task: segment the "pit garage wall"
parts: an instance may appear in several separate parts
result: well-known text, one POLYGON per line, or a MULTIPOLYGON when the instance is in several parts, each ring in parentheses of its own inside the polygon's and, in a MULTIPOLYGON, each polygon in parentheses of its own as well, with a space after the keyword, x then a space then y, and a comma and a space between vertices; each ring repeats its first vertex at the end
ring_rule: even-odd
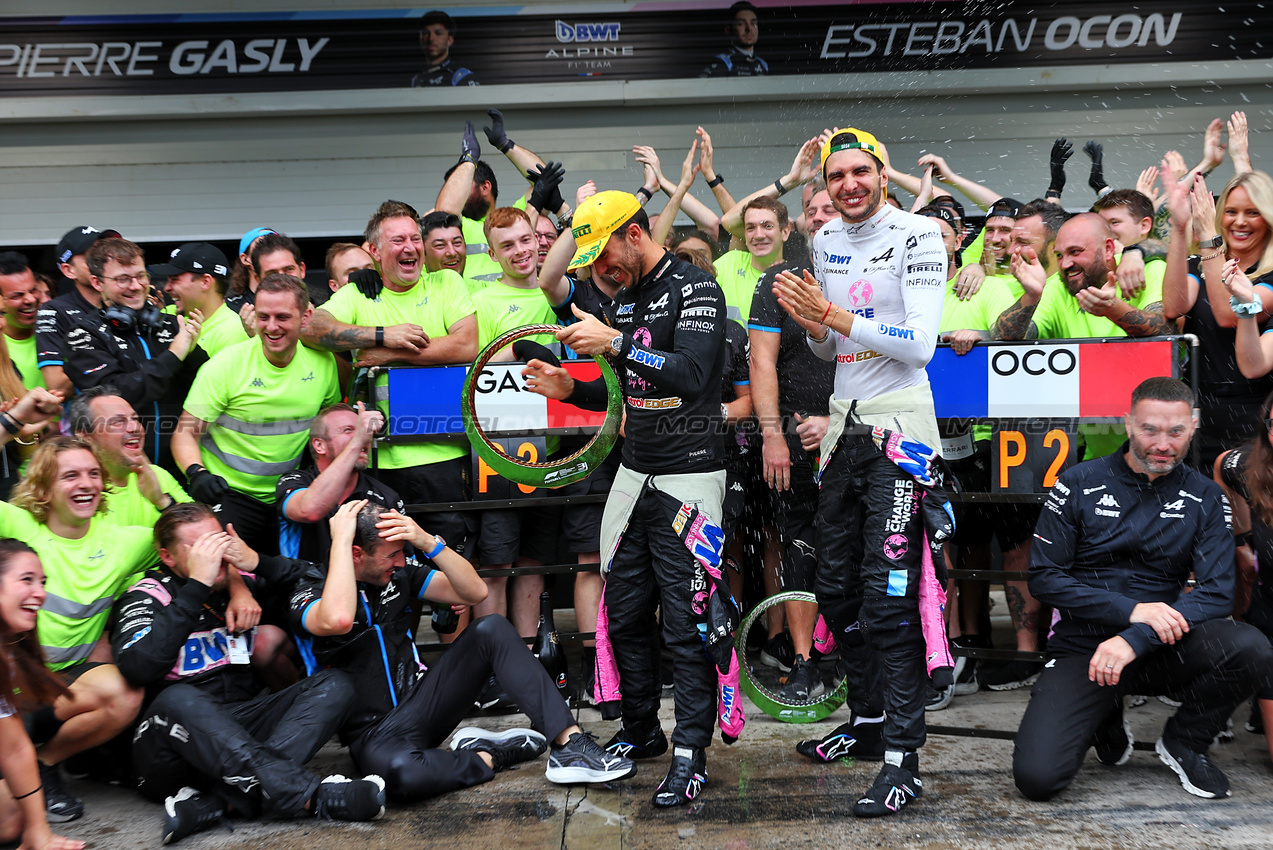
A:
MULTIPOLYGON (((629 150, 636 143, 655 145, 672 180, 698 124, 713 133, 717 167, 737 199, 785 173, 800 142, 826 127, 855 125, 871 131, 887 144, 896 165, 911 172, 920 153, 940 152, 959 173, 1020 199, 1038 197, 1048 185, 1047 158, 1054 137, 1066 134, 1075 144, 1065 205, 1082 209, 1092 200, 1081 143, 1091 137, 1106 143, 1106 178, 1114 186, 1132 186, 1140 170, 1177 148, 1192 166, 1201 155, 1201 132, 1209 120, 1244 109, 1252 128, 1252 157, 1258 167, 1273 162, 1273 80, 1269 61, 1262 60, 805 75, 751 79, 595 81, 584 84, 495 85, 448 90, 392 89, 191 95, 0 97, 0 245, 50 245, 72 224, 111 226, 140 241, 236 238, 249 227, 266 224, 299 237, 356 234, 376 204, 391 196, 430 209, 446 168, 455 162, 465 119, 480 127, 490 106, 504 109, 511 138, 547 158, 565 161, 569 191, 587 178, 604 188, 636 190, 642 175, 629 150)), ((487 151, 501 184, 501 198, 510 200, 526 186, 502 155, 487 151)), ((1227 161, 1209 182, 1216 191, 1233 172, 1227 161)), ((696 194, 710 203, 709 190, 699 185, 696 194)))

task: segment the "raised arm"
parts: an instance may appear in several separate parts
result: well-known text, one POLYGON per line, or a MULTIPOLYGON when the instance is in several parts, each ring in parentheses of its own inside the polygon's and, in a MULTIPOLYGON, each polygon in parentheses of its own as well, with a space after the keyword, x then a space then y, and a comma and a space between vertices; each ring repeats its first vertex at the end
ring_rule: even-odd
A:
POLYGON ((327 571, 321 596, 309 604, 301 614, 302 626, 310 634, 317 637, 346 634, 352 629, 357 601, 357 588, 352 551, 358 512, 368 504, 367 499, 344 503, 330 520, 331 542, 327 571))
POLYGON ((499 109, 489 109, 488 113, 492 122, 491 126, 484 126, 483 130, 490 144, 504 154, 519 172, 524 175, 531 171, 536 171, 545 164, 539 156, 530 150, 518 145, 507 136, 504 117, 499 109))
POLYGON ((376 434, 384 426, 384 416, 376 409, 367 410, 360 401, 357 405, 358 416, 353 437, 339 455, 304 489, 296 491, 287 498, 284 509, 286 517, 294 522, 307 523, 317 523, 326 519, 339 504, 346 484, 355 470, 361 452, 369 448, 376 434))
POLYGON ((783 194, 801 186, 818 175, 818 167, 814 164, 819 154, 820 140, 816 137, 803 143, 798 150, 788 173, 774 182, 746 196, 723 215, 720 224, 733 236, 744 239, 744 228, 742 213, 743 208, 752 200, 759 197, 779 198, 783 194))
MULTIPOLYGON (((423 595, 430 600, 450 604, 476 605, 484 601, 488 594, 488 589, 469 561, 446 545, 439 553, 430 559, 441 575, 433 577, 423 595)), ((438 538, 421 528, 414 520, 396 511, 390 511, 382 514, 377 526, 380 536, 389 542, 411 543, 418 553, 428 553, 437 547, 438 538)))
POLYGON ((1251 172, 1253 170, 1249 154, 1249 141, 1247 121, 1244 111, 1235 111, 1228 121, 1227 126, 1229 142, 1229 156, 1234 165, 1235 176, 1251 172))
MULTIPOLYGON (((1162 179, 1170 218, 1170 233, 1163 282, 1163 305, 1165 318, 1173 321, 1189 312, 1196 302, 1199 291, 1199 282, 1188 273, 1188 261, 1193 213, 1190 187, 1173 179, 1168 161, 1164 159, 1161 168, 1162 179)), ((1205 253, 1209 254, 1222 249, 1208 249, 1205 253)), ((1202 238, 1212 238, 1213 232, 1202 238)))
MULTIPOLYGON (((1257 315, 1235 315, 1236 328, 1235 351, 1238 365, 1243 376, 1249 379, 1257 379, 1273 371, 1273 334, 1260 334, 1257 315)), ((1228 260, 1222 268, 1222 280, 1227 291, 1241 304, 1250 304, 1257 298, 1255 288, 1240 267, 1238 260, 1228 260)))
POLYGON ((675 217, 689 189, 700 170, 701 165, 696 165, 693 161, 699 142, 695 139, 682 165, 680 180, 676 186, 663 210, 659 214, 657 222, 652 229, 651 236, 654 242, 660 245, 666 244, 667 238, 671 231, 675 217))
POLYGON ((735 201, 723 182, 723 178, 716 171, 714 167, 714 150, 711 137, 701 125, 696 131, 701 140, 700 167, 702 175, 711 190, 722 212, 729 210, 735 205, 735 201))
POLYGON ((458 165, 444 184, 436 200, 435 209, 461 215, 465 204, 471 193, 476 164, 481 156, 481 150, 471 121, 467 121, 462 139, 460 160, 458 165))
MULTIPOLYGON (((934 154, 926 154, 918 159, 918 164, 921 169, 931 165, 935 168, 935 176, 937 180, 961 192, 983 210, 987 210, 993 203, 1003 197, 1003 194, 983 186, 954 172, 942 157, 934 154)), ((896 176, 890 173, 890 177, 896 176)))

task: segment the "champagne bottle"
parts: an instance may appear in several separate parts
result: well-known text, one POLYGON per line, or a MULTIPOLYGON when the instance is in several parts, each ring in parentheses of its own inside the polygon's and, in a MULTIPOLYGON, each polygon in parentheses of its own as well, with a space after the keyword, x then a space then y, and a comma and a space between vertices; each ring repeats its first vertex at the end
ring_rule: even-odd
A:
POLYGON ((540 595, 540 614, 533 652, 545 669, 564 699, 568 699, 568 672, 567 663, 555 625, 549 592, 545 591, 540 595))

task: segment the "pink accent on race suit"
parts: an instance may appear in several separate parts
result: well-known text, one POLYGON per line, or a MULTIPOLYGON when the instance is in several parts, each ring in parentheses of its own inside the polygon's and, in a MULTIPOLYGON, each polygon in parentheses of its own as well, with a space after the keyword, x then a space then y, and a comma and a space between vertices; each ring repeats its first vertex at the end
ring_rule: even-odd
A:
POLYGON ((868 281, 863 279, 857 281, 850 285, 848 292, 849 299, 855 308, 860 308, 870 303, 873 296, 873 285, 868 281))

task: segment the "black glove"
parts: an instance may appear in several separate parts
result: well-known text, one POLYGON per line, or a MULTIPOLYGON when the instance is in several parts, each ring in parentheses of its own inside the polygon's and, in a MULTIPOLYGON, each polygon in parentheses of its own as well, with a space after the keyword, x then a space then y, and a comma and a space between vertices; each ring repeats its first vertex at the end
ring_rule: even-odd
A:
POLYGON ((225 479, 210 472, 200 464, 192 464, 185 471, 187 482, 187 492, 197 501, 210 506, 218 505, 228 493, 230 489, 225 479))
POLYGON ((1059 197, 1066 183, 1066 177, 1064 169, 1065 164, 1073 152, 1073 146, 1063 137, 1057 139, 1052 147, 1050 160, 1051 176, 1051 183, 1047 192, 1056 192, 1059 197))
POLYGON ((384 286, 381 276, 375 268, 355 270, 349 276, 349 283, 353 284, 361 294, 370 300, 375 300, 380 294, 384 286))
POLYGON ((559 189, 565 175, 565 170, 562 164, 550 161, 537 170, 532 169, 527 172, 527 177, 535 183, 527 203, 541 212, 550 212, 555 214, 565 203, 559 189))
POLYGON ((465 129, 462 140, 460 163, 469 162, 476 164, 479 160, 481 156, 481 149, 475 133, 473 125, 471 121, 466 121, 465 129))
POLYGON ((1103 175, 1103 146, 1095 140, 1089 140, 1084 147, 1084 152, 1091 158, 1092 162, 1089 180, 1089 186, 1098 193, 1108 186, 1103 175))
POLYGON ((499 109, 490 109, 487 114, 491 117, 493 127, 482 127, 490 144, 503 153, 507 153, 515 144, 506 134, 503 116, 499 109))
POLYGON ((533 359, 539 359, 552 366, 561 367, 560 359, 548 348, 542 344, 526 338, 515 341, 512 345, 512 350, 515 360, 522 362, 528 362, 533 359))

